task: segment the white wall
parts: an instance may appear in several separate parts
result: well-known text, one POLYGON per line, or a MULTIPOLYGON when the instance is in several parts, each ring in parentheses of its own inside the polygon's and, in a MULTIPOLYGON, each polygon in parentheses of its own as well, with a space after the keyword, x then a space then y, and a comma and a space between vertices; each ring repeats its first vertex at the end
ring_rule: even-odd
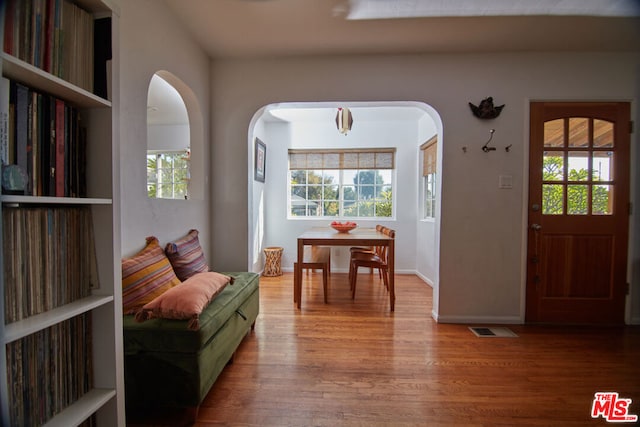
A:
POLYGON ((205 174, 209 161, 209 125, 210 61, 200 48, 195 44, 162 2, 147 0, 121 2, 120 37, 122 41, 120 55, 121 136, 120 140, 122 235, 122 256, 130 256, 144 246, 146 236, 156 235, 162 244, 182 236, 192 227, 200 230, 200 238, 205 254, 210 255, 210 228, 209 189, 205 174), (147 116, 146 102, 150 81, 155 72, 167 71, 180 80, 179 85, 172 83, 181 94, 189 111, 190 137, 192 148, 192 177, 200 177, 195 186, 198 197, 188 200, 147 199, 146 184, 147 116))
MULTIPOLYGON (((251 211, 256 220, 261 207, 264 213, 264 227, 257 221, 255 234, 263 232, 263 246, 280 246, 284 248, 282 263, 283 270, 292 272, 296 254, 296 237, 312 226, 327 226, 331 220, 304 218, 288 218, 288 148, 366 148, 393 147, 397 148, 395 182, 396 206, 395 219, 355 219, 360 227, 373 227, 377 224, 384 224, 396 230, 396 271, 415 273, 416 265, 416 230, 418 217, 417 166, 420 141, 418 137, 418 120, 362 121, 355 113, 353 129, 346 136, 339 133, 333 119, 323 122, 294 122, 290 124, 279 122, 265 122, 261 120, 262 125, 261 140, 267 144, 267 178, 264 185, 253 186, 254 191, 260 192, 261 196, 253 193, 251 211)), ((348 248, 334 247, 332 251, 332 271, 348 271, 348 248)), ((261 271, 263 256, 255 246, 250 263, 255 271, 261 271)))
MULTIPOLYGON (((419 213, 419 221, 417 225, 416 266, 416 273, 424 280, 432 286, 436 284, 437 280, 439 253, 439 229, 440 219, 439 215, 432 219, 423 219, 424 215, 424 209, 421 204, 418 209, 419 213)), ((419 140, 421 144, 429 140, 438 133, 436 125, 430 116, 424 116, 418 123, 419 140)), ((420 163, 417 173, 417 179, 419 183, 418 190, 418 196, 419 200, 423 200, 424 194, 424 183, 422 175, 422 168, 420 163)), ((438 151, 441 152, 441 141, 438 141, 438 151)), ((437 160, 439 165, 442 156, 438 156, 437 160)), ((440 174, 438 173, 436 177, 438 183, 440 174)), ((436 190, 436 195, 439 197, 440 192, 436 190)), ((440 171, 440 164, 436 170, 440 171)), ((418 159, 422 162, 422 156, 418 159)), ((435 209, 439 209, 438 205, 435 209)))
MULTIPOLYGON (((212 249, 215 262, 228 268, 249 269, 247 218, 248 206, 247 141, 248 127, 254 113, 262 106, 279 102, 419 100, 429 104, 440 114, 442 121, 442 190, 439 293, 433 314, 442 322, 521 322, 524 318, 524 297, 528 132, 528 105, 531 100, 631 100, 636 121, 640 57, 632 53, 560 53, 451 54, 309 57, 254 60, 213 60, 212 89, 212 193, 216 207, 212 215, 212 235, 218 243, 212 249), (468 102, 477 103, 488 95, 506 106, 499 118, 489 122, 477 120, 470 112, 468 102), (492 142, 499 150, 489 153, 481 152, 490 128, 497 129, 492 142), (513 190, 498 189, 498 177, 503 174, 513 176, 513 190), (504 147, 513 143, 510 153, 505 152, 504 147)), ((632 291, 640 296, 640 285, 636 274, 632 291)), ((636 265, 639 255, 634 252, 632 260, 636 265)), ((268 179, 272 170, 267 164, 268 179)), ((633 138, 637 146, 637 131, 633 138)))
POLYGON ((190 129, 189 125, 148 125, 147 134, 147 150, 182 150, 189 147, 190 143, 190 129))

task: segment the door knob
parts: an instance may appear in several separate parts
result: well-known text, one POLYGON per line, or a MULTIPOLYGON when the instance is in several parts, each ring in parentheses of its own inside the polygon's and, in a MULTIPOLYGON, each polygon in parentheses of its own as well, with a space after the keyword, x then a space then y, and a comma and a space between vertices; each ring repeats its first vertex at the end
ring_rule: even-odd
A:
POLYGON ((542 229, 542 226, 539 224, 535 224, 535 223, 531 225, 531 227, 534 231, 538 231, 542 229))

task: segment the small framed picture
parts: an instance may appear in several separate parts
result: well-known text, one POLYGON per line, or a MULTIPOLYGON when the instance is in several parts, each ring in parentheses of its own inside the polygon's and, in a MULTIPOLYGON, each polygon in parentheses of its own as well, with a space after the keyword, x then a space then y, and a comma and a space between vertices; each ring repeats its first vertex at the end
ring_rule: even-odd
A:
POLYGON ((266 144, 256 137, 255 142, 255 155, 254 178, 256 181, 265 182, 266 164, 266 144))

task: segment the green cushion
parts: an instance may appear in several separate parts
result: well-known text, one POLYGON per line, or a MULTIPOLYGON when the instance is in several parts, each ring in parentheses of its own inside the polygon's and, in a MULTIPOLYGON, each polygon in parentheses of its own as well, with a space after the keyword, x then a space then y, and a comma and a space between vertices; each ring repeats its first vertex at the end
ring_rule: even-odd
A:
POLYGON ((228 286, 205 308, 200 316, 200 328, 196 331, 188 329, 188 320, 177 320, 157 318, 148 320, 144 322, 136 322, 133 315, 125 315, 123 319, 125 354, 135 354, 139 352, 159 352, 190 353, 199 352, 215 335, 247 298, 257 290, 259 285, 259 275, 251 272, 238 272, 236 273, 224 273, 234 278, 234 284, 228 286))

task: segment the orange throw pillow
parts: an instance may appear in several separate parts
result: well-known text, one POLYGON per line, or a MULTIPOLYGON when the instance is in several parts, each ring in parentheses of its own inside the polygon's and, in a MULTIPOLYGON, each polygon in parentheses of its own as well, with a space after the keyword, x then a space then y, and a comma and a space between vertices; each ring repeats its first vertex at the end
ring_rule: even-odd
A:
POLYGON ((232 283, 232 277, 215 272, 206 272, 196 274, 180 284, 168 290, 150 302, 144 305, 140 311, 136 314, 135 319, 140 322, 153 318, 180 319, 189 319, 188 328, 194 330, 199 330, 199 316, 215 297, 221 293, 228 284, 232 283))
POLYGON ((146 246, 134 256, 122 260, 122 290, 123 310, 124 314, 133 314, 144 305, 171 288, 181 283, 174 271, 169 260, 165 254, 156 237, 151 236, 146 238, 146 246))

